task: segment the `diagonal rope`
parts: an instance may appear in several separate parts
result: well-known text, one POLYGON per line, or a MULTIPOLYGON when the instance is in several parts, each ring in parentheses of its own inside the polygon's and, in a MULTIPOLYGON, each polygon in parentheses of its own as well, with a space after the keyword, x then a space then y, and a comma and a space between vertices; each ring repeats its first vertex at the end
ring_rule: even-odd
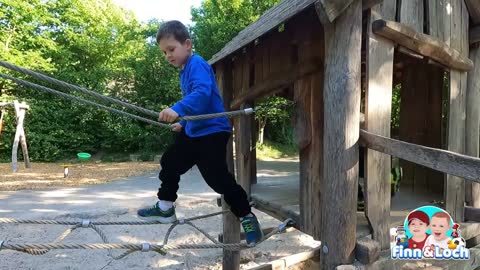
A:
POLYGON ((171 125, 158 122, 148 119, 135 115, 125 112, 103 105, 87 100, 68 94, 55 90, 39 85, 20 79, 1 73, 0 72, 0 77, 2 78, 11 80, 19 84, 30 87, 40 90, 59 95, 63 97, 68 99, 72 99, 76 101, 101 108, 109 111, 115 113, 135 119, 141 121, 154 125, 171 129, 171 125))
POLYGON ((121 105, 125 107, 151 116, 158 117, 159 113, 154 111, 137 106, 117 99, 102 95, 93 91, 88 90, 84 88, 58 80, 42 74, 14 65, 4 61, 0 61, 0 66, 25 74, 50 83, 64 87, 68 89, 78 91, 85 94, 93 96, 104 101, 108 101, 117 104, 121 105))
MULTIPOLYGON (((157 117, 159 116, 159 112, 140 107, 111 97, 106 96, 90 90, 47 76, 43 74, 32 71, 9 63, 4 61, 0 61, 0 66, 22 73, 53 84, 58 85, 71 90, 78 91, 85 94, 89 95, 101 100, 124 106, 125 107, 145 114, 150 116, 157 117)), ((227 112, 199 115, 179 117, 179 120, 198 120, 215 118, 220 117, 231 117, 241 115, 247 115, 255 112, 250 108, 245 109, 227 112)), ((16 79, 13 77, 7 75, 3 75, 10 77, 9 79, 19 83, 20 79, 16 79)), ((53 90, 55 94, 62 93, 58 91, 53 90)), ((71 94, 68 98, 72 98, 71 94)), ((31 84, 30 87, 33 87, 31 84)))

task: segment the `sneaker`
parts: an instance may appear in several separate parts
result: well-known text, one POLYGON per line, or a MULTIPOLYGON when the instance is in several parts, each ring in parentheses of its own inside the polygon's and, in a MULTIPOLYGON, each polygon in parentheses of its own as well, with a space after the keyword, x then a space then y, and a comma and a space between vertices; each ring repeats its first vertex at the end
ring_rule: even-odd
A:
POLYGON ((153 221, 158 221, 161 223, 172 223, 176 221, 177 220, 175 212, 175 208, 173 207, 165 211, 161 210, 156 203, 156 204, 149 208, 140 209, 136 212, 141 219, 153 221))
POLYGON ((263 232, 261 229, 260 225, 256 216, 252 213, 251 214, 244 217, 240 220, 242 226, 244 231, 246 240, 248 245, 254 245, 262 240, 263 236, 263 232))

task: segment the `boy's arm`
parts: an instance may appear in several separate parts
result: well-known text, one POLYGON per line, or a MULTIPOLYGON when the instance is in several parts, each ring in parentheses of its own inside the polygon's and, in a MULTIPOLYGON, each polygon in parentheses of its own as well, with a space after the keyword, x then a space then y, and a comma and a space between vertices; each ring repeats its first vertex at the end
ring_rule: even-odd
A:
POLYGON ((212 83, 209 74, 208 66, 202 64, 198 64, 191 67, 190 81, 189 83, 193 89, 191 93, 183 97, 183 99, 174 104, 171 108, 181 116, 190 115, 196 115, 201 114, 205 112, 208 105, 211 94, 212 88, 212 83))

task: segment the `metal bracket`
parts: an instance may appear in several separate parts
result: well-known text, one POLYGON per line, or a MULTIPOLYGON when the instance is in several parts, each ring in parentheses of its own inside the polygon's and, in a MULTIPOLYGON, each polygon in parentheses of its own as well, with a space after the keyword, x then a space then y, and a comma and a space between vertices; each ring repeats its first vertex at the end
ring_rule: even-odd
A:
POLYGON ((90 220, 82 220, 82 227, 84 228, 88 228, 89 227, 91 223, 90 220))
POLYGON ((151 248, 149 243, 142 243, 142 250, 140 251, 145 252, 146 252, 150 251, 150 247, 151 248))

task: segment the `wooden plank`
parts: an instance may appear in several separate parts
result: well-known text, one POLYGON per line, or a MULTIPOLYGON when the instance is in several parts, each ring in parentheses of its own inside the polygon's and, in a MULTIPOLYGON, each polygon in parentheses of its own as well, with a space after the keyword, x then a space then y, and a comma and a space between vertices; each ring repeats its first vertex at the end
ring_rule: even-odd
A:
POLYGON ((362 239, 357 239, 355 250, 355 256, 357 260, 364 264, 370 264, 374 262, 379 259, 381 248, 382 250, 380 243, 377 241, 367 238, 360 238, 362 239))
POLYGON ((235 52, 271 30, 275 28, 283 22, 289 19, 308 7, 313 4, 316 0, 284 0, 267 11, 256 21, 248 26, 229 42, 216 54, 208 62, 212 64, 235 52))
POLYGON ((230 109, 233 110, 240 108, 241 105, 248 101, 252 100, 271 94, 276 91, 278 91, 287 86, 291 84, 296 80, 302 77, 312 73, 321 69, 321 63, 315 62, 310 62, 306 63, 300 64, 287 71, 278 72, 270 75, 260 83, 252 87, 246 91, 240 94, 231 104, 230 109))
POLYGON ((471 206, 466 206, 465 209, 465 220, 467 221, 480 222, 480 208, 470 207, 471 206))
POLYGON ((255 208, 277 219, 282 221, 287 218, 291 218, 296 223, 292 226, 301 231, 300 225, 301 223, 299 214, 293 208, 285 206, 285 203, 282 201, 277 202, 266 199, 262 196, 253 194, 251 198, 255 203, 255 208))
POLYGON ((360 113, 361 47, 362 25, 362 10, 360 1, 354 1, 334 23, 330 23, 321 10, 320 5, 316 5, 318 15, 324 27, 325 35, 325 57, 324 90, 323 94, 324 102, 323 168, 323 176, 320 183, 319 205, 311 206, 320 208, 321 216, 320 233, 318 239, 322 240, 322 251, 320 255, 320 268, 325 269, 332 269, 338 265, 353 262, 356 232, 356 217, 357 198, 352 194, 357 194, 358 176, 358 163, 359 159, 358 144, 360 113), (335 234, 331 229, 335 227, 335 234))
POLYGON ((320 5, 319 5, 323 10, 323 11, 328 18, 330 22, 333 22, 337 17, 343 13, 354 0, 320 0, 320 5))
POLYGON ((423 33, 424 19, 424 0, 409 0, 407 1, 400 1, 399 14, 399 22, 414 29, 416 32, 423 33))
MULTIPOLYGON (((454 70, 450 70, 450 90, 447 142, 447 149, 457 153, 465 153, 465 126, 466 104, 467 74, 454 70)), ((464 56, 468 56, 468 16, 464 1, 460 0, 454 0, 452 3, 452 30, 451 37, 452 41, 451 46, 459 51, 464 56)), ((445 210, 450 213, 453 219, 459 222, 463 221, 465 197, 465 184, 463 179, 451 175, 447 175, 445 198, 445 210)))
POLYGON ((450 47, 451 41, 451 5, 450 0, 426 0, 427 7, 426 8, 428 12, 427 23, 427 34, 437 38, 442 41, 450 47))
MULTIPOLYGON (((372 8, 370 13, 368 27, 366 52, 367 51, 366 64, 367 68, 365 102, 365 127, 368 131, 388 137, 390 137, 391 105, 392 93, 393 69, 394 44, 389 40, 376 35, 372 32, 371 25, 372 22, 383 17, 394 18, 396 1, 392 0, 385 0, 383 3, 372 8)), ((372 227, 373 233, 373 237, 379 244, 379 249, 385 249, 389 248, 390 242, 389 230, 390 224, 390 171, 391 165, 389 156, 375 151, 367 150, 366 156, 365 187, 365 214, 372 227)))
MULTIPOLYGON (((252 115, 248 115, 239 117, 235 132, 236 144, 236 151, 237 173, 237 180, 239 183, 247 193, 249 196, 251 189, 251 166, 253 161, 251 159, 251 126, 252 122, 251 119, 252 115)), ((248 89, 249 79, 250 74, 249 71, 249 60, 245 55, 238 59, 239 63, 238 67, 239 81, 236 82, 236 87, 239 87, 239 93, 242 94, 248 89)))
POLYGON ((320 252, 320 246, 309 251, 307 251, 284 257, 280 259, 275 260, 266 264, 255 267, 250 269, 251 270, 281 270, 288 269, 293 266, 310 259, 318 257, 320 252))
POLYGON ((320 194, 320 180, 322 169, 321 155, 323 146, 322 140, 323 132, 323 128, 322 117, 323 113, 322 84, 322 73, 319 72, 300 80, 295 83, 294 92, 294 99, 296 103, 295 117, 294 118, 296 137, 299 148, 300 160, 300 167, 299 171, 300 175, 300 215, 302 219, 301 224, 302 231, 306 232, 312 235, 318 235, 321 215, 318 208, 314 206, 319 204, 319 197, 315 194, 320 194))
POLYGON ((450 47, 438 39, 431 36, 420 33, 411 28, 400 23, 384 20, 378 20, 372 23, 373 32, 389 39, 400 45, 437 61, 453 69, 459 69, 457 70, 467 71, 473 68, 473 62, 458 51, 450 47))
MULTIPOLYGON (((480 157, 480 144, 479 140, 480 136, 480 80, 477 78, 480 78, 480 44, 475 44, 470 49, 470 57, 475 63, 474 69, 468 73, 467 84, 466 104, 465 143, 465 154, 471 156, 476 157, 480 157)), ((466 186, 467 204, 480 209, 480 184, 472 183, 469 186, 467 182, 468 189, 466 186)))
MULTIPOLYGON (((443 106, 442 101, 444 85, 444 80, 445 72, 443 68, 436 65, 427 64, 425 67, 427 80, 427 89, 425 89, 427 93, 426 103, 424 112, 425 116, 425 120, 423 128, 425 129, 425 146, 442 149, 443 148, 442 141, 442 131, 444 130, 442 120, 442 113, 443 106)), ((444 191, 444 175, 440 172, 429 169, 426 170, 427 189, 442 195, 444 191)))
MULTIPOLYGON (((217 84, 222 95, 225 109, 228 110, 229 104, 233 97, 233 85, 232 68, 230 60, 228 58, 227 60, 217 63, 216 70, 217 84)), ((240 243, 240 224, 237 217, 232 212, 223 213, 223 227, 224 243, 240 243)), ((232 251, 224 249, 223 252, 223 261, 222 263, 223 269, 229 269, 238 270, 240 265, 240 252, 236 251, 232 251)), ((235 174, 233 152, 233 139, 230 138, 227 148, 227 165, 230 173, 235 174)), ((224 200, 222 195, 222 209, 225 210, 229 209, 228 205, 224 200)))
POLYGON ((470 28, 469 33, 469 41, 470 45, 472 45, 480 42, 480 26, 478 26, 470 28))
MULTIPOLYGON (((277 227, 269 227, 267 228, 262 228, 262 231, 264 235, 266 235, 277 229, 277 227)), ((298 231, 294 228, 290 227, 291 228, 287 228, 285 231, 279 232, 275 233, 277 234, 289 233, 291 232, 298 231)), ((224 239, 224 235, 223 234, 219 234, 218 237, 218 241, 222 243, 223 243, 224 239)), ((240 240, 245 240, 245 234, 246 233, 242 232, 240 234, 240 240)))
POLYGON ((472 18, 473 25, 477 25, 480 24, 480 1, 476 0, 465 0, 466 5, 468 9, 471 20, 472 18))
POLYGON ((467 179, 474 182, 480 183, 480 159, 445 150, 412 144, 370 133, 364 130, 360 130, 360 136, 361 140, 368 148, 419 164, 429 168, 449 174, 467 179))

